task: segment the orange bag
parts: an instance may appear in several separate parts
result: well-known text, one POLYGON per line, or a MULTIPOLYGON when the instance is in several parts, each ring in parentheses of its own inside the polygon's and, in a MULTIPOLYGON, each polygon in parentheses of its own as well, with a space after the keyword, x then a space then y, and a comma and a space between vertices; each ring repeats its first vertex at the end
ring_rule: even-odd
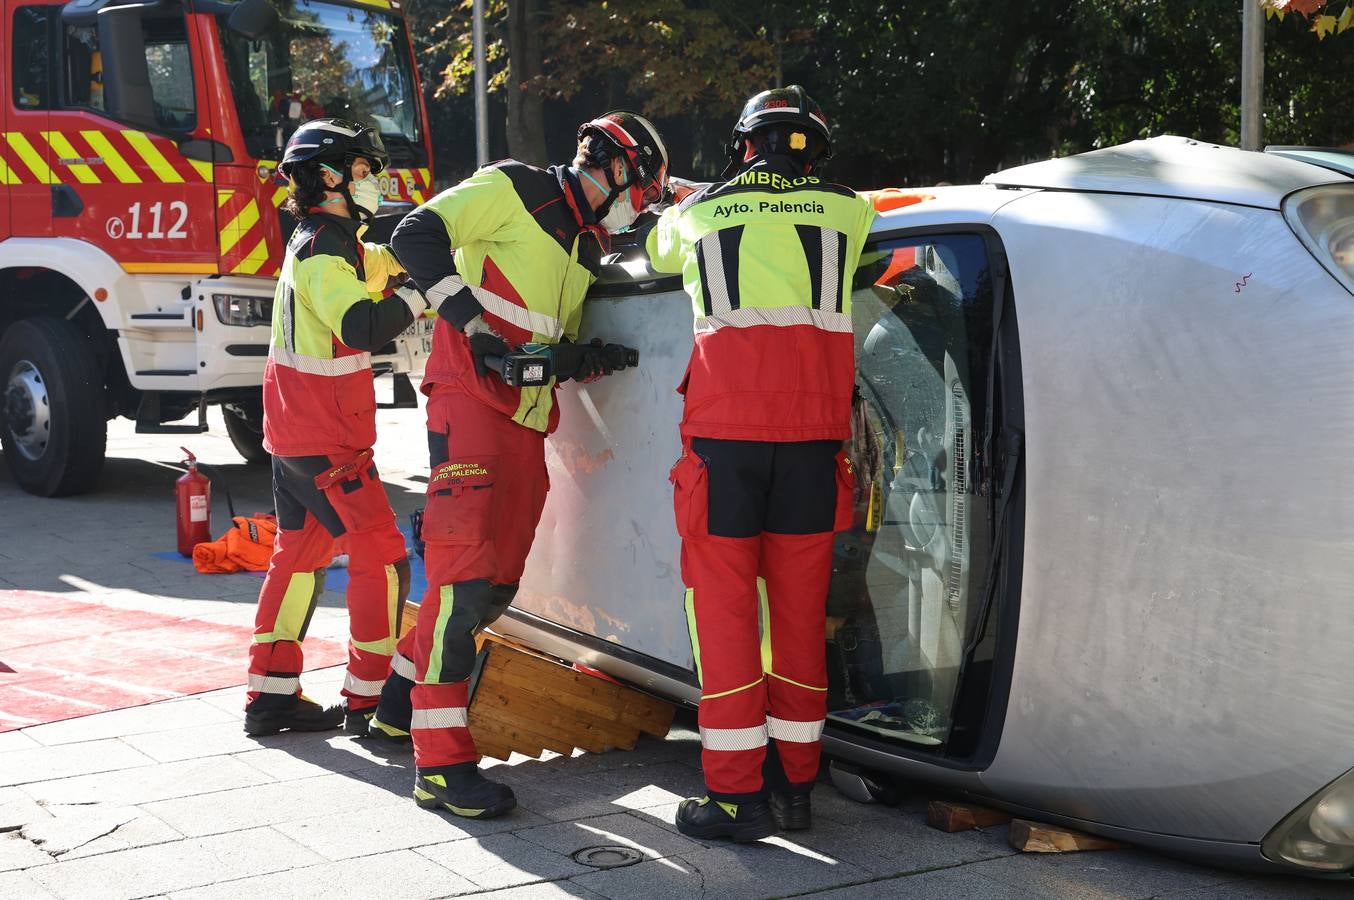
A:
POLYGON ((217 541, 197 544, 194 548, 193 561, 198 571, 207 574, 246 571, 266 571, 272 555, 277 526, 276 517, 270 514, 255 514, 251 516, 238 516, 233 519, 233 526, 217 541))

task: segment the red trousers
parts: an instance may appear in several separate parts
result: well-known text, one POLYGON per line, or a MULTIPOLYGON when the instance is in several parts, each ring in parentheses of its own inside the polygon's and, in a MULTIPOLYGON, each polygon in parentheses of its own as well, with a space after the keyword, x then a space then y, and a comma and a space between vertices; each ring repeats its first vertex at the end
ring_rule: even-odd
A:
POLYGON ((501 616, 513 600, 543 510, 548 484, 544 456, 544 434, 520 425, 477 399, 437 384, 428 400, 428 428, 431 470, 422 530, 428 586, 415 628, 400 641, 395 672, 408 673, 407 659, 413 662, 412 715, 411 726, 417 767, 424 769, 478 760, 467 722, 469 679, 476 658, 475 633, 501 616))
POLYGON ((817 778, 826 705, 825 619, 834 530, 848 524, 854 480, 839 441, 771 443, 694 438, 671 471, 678 531, 682 538, 681 564, 693 651, 702 688, 699 712, 704 776, 710 797, 735 803, 763 794, 767 742, 774 739, 780 766, 775 787, 806 791, 817 778))
POLYGON ((390 666, 400 616, 409 588, 409 567, 404 543, 369 450, 347 457, 273 457, 274 493, 279 526, 270 563, 259 598, 254 639, 249 656, 248 704, 285 704, 299 692, 303 658, 301 644, 321 592, 336 536, 348 535, 349 579, 346 595, 351 630, 347 675, 342 692, 351 711, 375 706, 390 666))

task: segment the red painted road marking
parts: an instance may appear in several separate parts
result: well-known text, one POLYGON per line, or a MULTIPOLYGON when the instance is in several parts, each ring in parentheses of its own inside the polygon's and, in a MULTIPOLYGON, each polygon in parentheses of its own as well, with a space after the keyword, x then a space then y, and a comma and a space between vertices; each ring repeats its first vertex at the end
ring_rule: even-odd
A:
MULTIPOLYGON (((251 633, 249 628, 109 606, 55 594, 0 590, 0 658, 0 732, 159 700, 244 684, 251 633)), ((312 639, 304 643, 307 670, 345 663, 347 649, 337 642, 312 639)))

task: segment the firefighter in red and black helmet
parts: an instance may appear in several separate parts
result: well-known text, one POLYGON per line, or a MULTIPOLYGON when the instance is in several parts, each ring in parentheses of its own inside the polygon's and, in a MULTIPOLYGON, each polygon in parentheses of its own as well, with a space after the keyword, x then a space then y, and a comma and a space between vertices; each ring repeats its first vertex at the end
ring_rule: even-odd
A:
POLYGON ((415 630, 402 640, 369 732, 374 737, 413 740, 417 770, 413 792, 418 805, 485 819, 515 807, 512 790, 481 776, 467 720, 468 682, 476 654, 474 634, 503 614, 514 598, 548 491, 543 440, 559 421, 553 393, 559 380, 594 378, 610 371, 601 348, 577 342, 584 296, 596 277, 611 234, 629 228, 643 209, 664 197, 668 154, 655 127, 640 115, 619 110, 582 124, 574 163, 542 170, 510 159, 489 165, 409 214, 396 229, 391 243, 410 275, 436 307, 438 319, 421 389, 426 393, 431 474, 422 526, 428 585, 415 630), (550 346, 555 376, 544 386, 512 386, 492 364, 527 343, 550 346))

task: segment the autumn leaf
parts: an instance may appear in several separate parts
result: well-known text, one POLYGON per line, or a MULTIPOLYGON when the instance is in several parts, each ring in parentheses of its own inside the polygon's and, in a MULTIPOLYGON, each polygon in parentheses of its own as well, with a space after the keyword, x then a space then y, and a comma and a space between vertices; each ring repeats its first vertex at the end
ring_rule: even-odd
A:
POLYGON ((1354 2, 1351 2, 1345 9, 1338 20, 1338 32, 1341 33, 1354 26, 1354 2))
POLYGON ((1288 12, 1295 12, 1309 17, 1327 5, 1328 0, 1263 0, 1263 5, 1274 10, 1281 15, 1288 12))
POLYGON ((1333 33, 1336 29, 1337 21, 1336 17, 1331 15, 1322 15, 1316 17, 1313 23, 1312 30, 1316 32, 1319 39, 1323 40, 1329 34, 1333 33))

